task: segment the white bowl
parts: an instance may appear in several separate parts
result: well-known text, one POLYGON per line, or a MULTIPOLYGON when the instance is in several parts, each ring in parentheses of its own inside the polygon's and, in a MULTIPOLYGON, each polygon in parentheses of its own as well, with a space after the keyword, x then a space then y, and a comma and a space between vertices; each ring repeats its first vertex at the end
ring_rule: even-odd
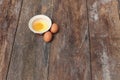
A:
POLYGON ((48 16, 44 15, 35 15, 37 16, 33 16, 30 20, 28 25, 31 31, 38 34, 42 34, 46 32, 51 28, 52 22, 50 18, 48 16), (35 20, 39 20, 38 19, 42 21, 45 21, 47 23, 48 27, 46 30, 42 31, 35 31, 32 27, 32 25, 35 20))

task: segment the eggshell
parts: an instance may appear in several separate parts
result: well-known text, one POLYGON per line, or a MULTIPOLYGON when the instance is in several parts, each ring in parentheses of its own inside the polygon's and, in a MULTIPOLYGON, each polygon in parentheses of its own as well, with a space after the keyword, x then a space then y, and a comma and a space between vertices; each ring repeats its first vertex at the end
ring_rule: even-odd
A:
POLYGON ((46 42, 50 42, 52 39, 52 33, 49 31, 45 33, 43 37, 44 41, 46 42))
POLYGON ((50 30, 52 33, 57 33, 59 29, 58 30, 58 25, 55 23, 53 23, 50 30))

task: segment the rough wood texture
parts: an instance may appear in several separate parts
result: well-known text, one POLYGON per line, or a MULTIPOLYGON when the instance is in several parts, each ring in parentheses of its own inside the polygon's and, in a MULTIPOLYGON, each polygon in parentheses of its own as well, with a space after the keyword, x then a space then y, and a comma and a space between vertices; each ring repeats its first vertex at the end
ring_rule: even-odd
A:
POLYGON ((29 30, 28 25, 29 19, 33 16, 37 14, 39 14, 43 13, 51 17, 52 13, 52 1, 50 0, 24 0, 23 3, 20 19, 18 28, 16 34, 15 42, 13 48, 12 56, 9 70, 7 80, 47 80, 48 72, 48 64, 49 56, 48 58, 50 44, 48 44, 44 43, 43 39, 40 35, 36 35, 29 30))
POLYGON ((119 16, 119 20, 120 18, 120 0, 118 0, 118 6, 119 16))
POLYGON ((54 21, 59 24, 60 29, 59 33, 55 35, 54 39, 51 45, 50 56, 49 71, 49 75, 48 80, 91 80, 90 73, 90 57, 89 52, 88 31, 87 18, 87 14, 86 1, 84 0, 54 0, 53 5, 54 3, 53 17, 53 21, 54 21))
POLYGON ((7 73, 7 69, 9 65, 10 57, 12 49, 12 44, 13 46, 15 32, 17 27, 17 23, 19 18, 19 14, 21 6, 22 0, 10 0, 12 1, 8 0, 0 0, 0 80, 5 80, 6 78, 7 73))
POLYGON ((0 0, 0 80, 120 80, 120 0, 0 0), (54 37, 53 41, 50 43, 45 43, 41 35, 36 35, 29 30, 28 26, 28 22, 31 17, 38 14, 44 14, 48 15, 51 19, 59 25, 60 31, 54 37))
POLYGON ((91 43, 91 55, 92 73, 92 80, 120 80, 120 46, 119 48, 120 42, 120 22, 118 8, 118 1, 116 0, 88 0, 88 4, 89 18, 90 38, 91 43))

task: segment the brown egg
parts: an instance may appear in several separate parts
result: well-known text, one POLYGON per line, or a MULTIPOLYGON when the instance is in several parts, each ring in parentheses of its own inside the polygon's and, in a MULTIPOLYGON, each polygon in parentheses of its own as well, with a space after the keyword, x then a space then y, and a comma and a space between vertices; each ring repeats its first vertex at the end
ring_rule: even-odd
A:
POLYGON ((53 33, 57 33, 58 31, 58 25, 55 23, 53 23, 51 29, 49 30, 53 33))
POLYGON ((52 39, 52 33, 49 31, 45 33, 43 37, 44 41, 46 42, 50 42, 52 39))

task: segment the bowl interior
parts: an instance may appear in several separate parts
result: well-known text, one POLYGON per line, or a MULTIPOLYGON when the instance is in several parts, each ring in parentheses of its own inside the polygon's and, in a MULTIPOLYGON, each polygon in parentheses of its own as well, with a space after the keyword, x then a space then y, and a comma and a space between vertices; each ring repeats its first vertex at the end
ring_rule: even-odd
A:
POLYGON ((33 17, 32 17, 29 22, 29 27, 32 32, 42 34, 50 29, 52 23, 51 19, 47 16, 43 15, 38 15, 33 17), (35 20, 38 20, 46 22, 48 28, 46 30, 42 31, 35 31, 32 27, 33 22, 37 21, 35 20))

